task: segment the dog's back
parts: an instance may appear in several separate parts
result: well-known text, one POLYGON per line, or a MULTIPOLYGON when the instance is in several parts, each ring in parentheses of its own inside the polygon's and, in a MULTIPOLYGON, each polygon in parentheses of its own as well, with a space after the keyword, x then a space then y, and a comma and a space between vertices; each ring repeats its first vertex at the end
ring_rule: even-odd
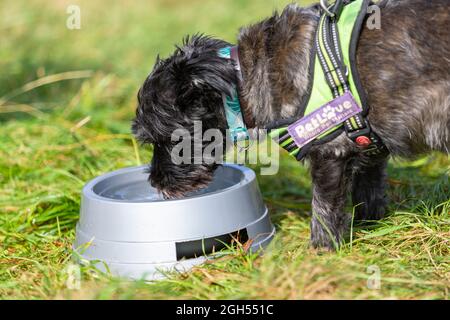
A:
POLYGON ((409 156, 431 150, 449 152, 450 148, 450 30, 448 24, 450 20, 450 0, 390 0, 380 2, 381 14, 381 30, 371 30, 363 28, 358 49, 358 66, 368 97, 371 109, 369 117, 373 126, 383 139, 394 155, 409 156))

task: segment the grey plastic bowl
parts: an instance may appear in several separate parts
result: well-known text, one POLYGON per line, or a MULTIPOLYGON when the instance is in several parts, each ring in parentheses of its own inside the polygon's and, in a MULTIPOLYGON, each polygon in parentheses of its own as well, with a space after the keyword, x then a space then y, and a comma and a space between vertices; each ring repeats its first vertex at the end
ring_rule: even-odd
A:
POLYGON ((227 164, 220 167, 215 172, 214 179, 207 188, 185 198, 176 200, 163 200, 154 188, 149 185, 146 167, 135 167, 122 169, 98 177, 87 183, 83 189, 80 216, 77 226, 74 247, 82 261, 89 260, 102 270, 109 270, 114 275, 138 279, 154 280, 164 277, 165 271, 171 270, 186 271, 191 267, 205 261, 213 252, 217 251, 238 237, 241 242, 250 241, 250 251, 262 250, 271 240, 275 232, 259 190, 255 174, 251 169, 241 166, 227 164))

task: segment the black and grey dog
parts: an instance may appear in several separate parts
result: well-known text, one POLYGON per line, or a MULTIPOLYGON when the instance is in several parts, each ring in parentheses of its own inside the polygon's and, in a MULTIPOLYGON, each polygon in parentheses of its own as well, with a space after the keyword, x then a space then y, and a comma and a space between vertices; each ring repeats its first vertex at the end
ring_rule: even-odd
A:
MULTIPOLYGON (((381 30, 362 29, 357 50, 357 65, 370 107, 369 119, 373 129, 382 139, 392 156, 409 158, 434 150, 450 153, 450 0, 383 0, 377 4, 381 10, 381 30)), ((132 130, 141 142, 154 144, 150 182, 167 197, 177 197, 207 185, 217 164, 194 164, 174 165, 171 161, 171 133, 179 127, 192 131, 195 119, 203 122, 203 130, 217 128, 225 132, 227 126, 221 93, 230 93, 237 80, 234 66, 227 60, 217 56, 218 49, 231 45, 224 41, 202 36, 193 36, 185 40, 172 56, 164 60, 159 59, 137 95, 139 102, 132 130)), ((240 86, 240 98, 246 124, 252 128, 263 128, 274 120, 294 117, 307 93, 311 79, 308 74, 315 32, 320 14, 320 5, 303 8, 290 4, 283 12, 250 26, 242 28, 238 39, 239 55, 244 82, 240 86)), ((311 242, 314 247, 332 248, 343 240, 349 225, 349 215, 344 212, 347 190, 352 189, 353 204, 362 204, 356 207, 356 219, 365 220, 381 219, 385 214, 386 158, 367 158, 344 133, 332 141, 312 148, 308 155, 313 183, 313 215, 311 225, 311 242)))

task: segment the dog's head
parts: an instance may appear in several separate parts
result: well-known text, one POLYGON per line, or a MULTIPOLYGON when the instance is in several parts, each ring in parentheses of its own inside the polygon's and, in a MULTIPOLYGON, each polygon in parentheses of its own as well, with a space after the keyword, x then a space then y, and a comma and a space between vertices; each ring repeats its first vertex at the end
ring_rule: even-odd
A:
MULTIPOLYGON (((158 57, 153 70, 140 89, 138 95, 138 105, 135 118, 132 124, 132 130, 137 139, 144 144, 154 144, 150 175, 150 182, 155 187, 167 198, 177 198, 203 187, 211 181, 216 164, 203 161, 193 161, 194 154, 191 155, 191 163, 173 164, 171 154, 172 150, 179 141, 172 141, 171 137, 173 132, 178 129, 187 130, 192 136, 194 132, 194 122, 201 122, 203 131, 213 128, 221 130, 224 138, 227 124, 223 108, 222 93, 230 95, 237 80, 233 65, 229 60, 218 57, 218 49, 231 45, 223 41, 200 35, 196 35, 190 38, 188 36, 169 58, 162 60, 158 57)), ((207 145, 202 143, 202 149, 207 145)))

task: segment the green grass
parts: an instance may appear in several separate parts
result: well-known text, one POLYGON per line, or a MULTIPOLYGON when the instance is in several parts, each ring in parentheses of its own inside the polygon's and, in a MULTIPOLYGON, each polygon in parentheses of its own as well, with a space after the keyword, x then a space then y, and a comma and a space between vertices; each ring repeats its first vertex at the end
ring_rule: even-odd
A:
POLYGON ((65 28, 67 1, 28 1, 0 2, 0 28, 2 35, 0 50, 0 206, 0 298, 5 299, 43 299, 66 298, 128 299, 132 298, 155 299, 214 299, 225 298, 326 299, 330 298, 367 299, 448 299, 450 283, 449 249, 450 229, 450 208, 449 157, 437 154, 412 162, 395 161, 390 164, 389 196, 391 200, 388 218, 366 227, 355 226, 352 241, 335 253, 317 252, 308 248, 310 200, 310 180, 306 169, 284 155, 278 176, 258 176, 263 195, 277 229, 277 235, 264 257, 244 255, 242 248, 230 250, 230 255, 211 262, 186 274, 172 274, 168 280, 152 284, 114 279, 87 267, 81 269, 81 289, 72 289, 68 284, 69 270, 73 264, 71 244, 78 215, 81 188, 85 182, 104 172, 149 161, 152 148, 136 148, 128 129, 136 104, 136 90, 151 68, 157 53, 168 54, 184 34, 200 31, 233 41, 239 27, 269 15, 274 8, 281 8, 287 1, 262 2, 257 0, 136 1, 132 3, 104 1, 81 1, 82 30, 71 31, 65 28), (368 289, 367 282, 375 265, 381 271, 381 289, 368 289))

